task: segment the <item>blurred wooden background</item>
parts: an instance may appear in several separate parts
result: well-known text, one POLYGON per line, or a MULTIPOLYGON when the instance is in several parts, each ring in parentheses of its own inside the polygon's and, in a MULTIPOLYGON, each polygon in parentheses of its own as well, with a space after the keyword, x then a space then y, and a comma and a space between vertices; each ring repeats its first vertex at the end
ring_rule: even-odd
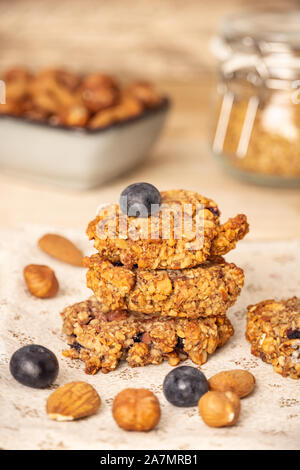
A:
POLYGON ((76 70, 89 70, 100 69, 128 75, 143 75, 149 77, 182 80, 196 79, 205 71, 210 71, 215 63, 209 49, 210 38, 216 32, 221 17, 233 11, 255 6, 264 7, 276 7, 300 4, 298 0, 96 0, 0 0, 0 41, 1 45, 0 68, 17 63, 21 63, 35 67, 65 64, 76 70))
POLYGON ((115 73, 124 78, 133 76, 151 78, 172 98, 172 109, 161 139, 144 164, 127 174, 91 191, 73 192, 27 180, 0 172, 0 227, 11 227, 26 223, 51 224, 55 226, 79 227, 83 230, 94 215, 99 203, 116 201, 122 189, 132 182, 149 181, 160 189, 183 188, 195 190, 215 199, 220 205, 224 218, 243 211, 248 215, 251 225, 250 239, 299 238, 300 226, 300 210, 299 191, 264 188, 246 185, 222 172, 213 157, 210 145, 210 129, 213 119, 213 98, 215 94, 216 62, 211 53, 209 46, 212 35, 216 33, 222 16, 237 10, 243 10, 250 7, 300 7, 299 0, 62 0, 0 0, 0 70, 11 65, 24 64, 34 68, 62 65, 78 70, 101 70, 115 73))

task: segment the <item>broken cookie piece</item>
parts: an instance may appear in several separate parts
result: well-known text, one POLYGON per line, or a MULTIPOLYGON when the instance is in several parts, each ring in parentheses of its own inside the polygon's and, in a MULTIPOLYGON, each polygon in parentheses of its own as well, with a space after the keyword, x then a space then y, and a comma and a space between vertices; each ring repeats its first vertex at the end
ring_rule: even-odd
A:
POLYGON ((300 379, 300 299, 296 297, 289 298, 291 299, 277 301, 273 300, 265 300, 257 304, 248 307, 246 337, 251 344, 251 350, 252 354, 271 364, 276 372, 285 377, 289 376, 294 379, 300 379))

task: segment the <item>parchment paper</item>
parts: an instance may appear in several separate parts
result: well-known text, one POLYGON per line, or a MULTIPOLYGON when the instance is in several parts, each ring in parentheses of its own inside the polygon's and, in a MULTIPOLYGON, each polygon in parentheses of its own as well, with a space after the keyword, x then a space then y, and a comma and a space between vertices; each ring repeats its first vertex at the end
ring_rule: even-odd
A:
POLYGON ((115 371, 105 375, 101 373, 92 376, 84 375, 83 363, 62 357, 61 352, 65 347, 65 341, 61 331, 60 311, 67 305, 86 299, 91 293, 85 286, 85 269, 72 267, 50 258, 39 250, 35 241, 45 233, 51 231, 70 237, 87 254, 93 251, 83 232, 56 229, 52 227, 27 226, 17 230, 0 232, 0 448, 5 449, 236 449, 300 449, 300 382, 276 374, 270 365, 264 363, 250 354, 250 346, 244 338, 246 305, 268 298, 282 298, 300 294, 300 241, 293 241, 262 243, 242 241, 236 250, 227 255, 227 260, 235 262, 245 270, 246 284, 238 302, 228 312, 235 329, 235 334, 225 347, 212 356, 201 368, 208 378, 222 369, 243 368, 250 370, 257 378, 257 386, 253 394, 242 400, 242 410, 238 424, 231 428, 214 429, 206 426, 198 415, 197 408, 176 408, 167 402, 162 393, 162 383, 166 373, 172 369, 168 364, 131 369, 124 363, 115 371), (129 433, 118 428, 112 417, 111 407, 114 396, 128 386, 150 388, 159 398, 162 410, 162 418, 157 428, 149 433, 129 433), (45 413, 45 403, 52 390, 63 384, 75 380, 88 381, 96 388, 102 398, 102 406, 97 414, 84 420, 61 423, 50 420, 45 413), (50 389, 40 390, 25 387, 14 380, 8 369, 9 360, 14 350, 29 343, 42 344, 53 351, 59 359, 60 371, 57 380, 50 389), (48 264, 54 269, 60 284, 59 295, 53 299, 42 300, 32 297, 25 287, 22 272, 24 266, 31 263, 48 264))

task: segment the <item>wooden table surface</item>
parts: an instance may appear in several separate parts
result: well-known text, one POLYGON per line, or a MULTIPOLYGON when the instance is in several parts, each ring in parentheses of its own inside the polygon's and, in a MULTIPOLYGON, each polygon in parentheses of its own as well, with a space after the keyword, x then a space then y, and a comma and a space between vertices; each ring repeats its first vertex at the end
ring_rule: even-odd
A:
POLYGON ((45 185, 2 173, 0 177, 0 227, 7 228, 29 223, 52 225, 58 227, 78 227, 84 230, 88 222, 94 215, 97 207, 100 203, 117 201, 121 190, 132 182, 145 181, 151 182, 160 189, 181 188, 195 190, 216 200, 222 212, 224 218, 242 212, 248 215, 251 226, 250 239, 290 239, 300 237, 300 190, 278 189, 247 185, 225 174, 213 157, 209 143, 209 132, 212 115, 212 100, 215 84, 213 77, 203 77, 196 81, 190 82, 161 82, 159 86, 173 98, 173 106, 166 127, 160 140, 144 164, 129 173, 94 190, 80 192, 45 185))

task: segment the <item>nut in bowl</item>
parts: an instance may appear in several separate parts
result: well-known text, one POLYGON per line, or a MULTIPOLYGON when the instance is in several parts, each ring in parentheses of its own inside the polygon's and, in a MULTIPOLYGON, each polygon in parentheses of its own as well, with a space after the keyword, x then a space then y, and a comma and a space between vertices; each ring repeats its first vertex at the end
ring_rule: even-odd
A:
POLYGON ((151 84, 136 82, 122 87, 114 77, 98 73, 91 74, 81 77, 65 70, 57 69, 45 70, 34 75, 22 67, 7 71, 3 78, 6 84, 6 104, 0 104, 0 136, 2 148, 0 159, 0 165, 4 170, 17 173, 60 185, 80 189, 86 189, 97 186, 129 169, 145 158, 151 147, 157 139, 163 126, 169 106, 169 100, 158 93, 151 84), (26 158, 23 157, 26 148, 26 158))

